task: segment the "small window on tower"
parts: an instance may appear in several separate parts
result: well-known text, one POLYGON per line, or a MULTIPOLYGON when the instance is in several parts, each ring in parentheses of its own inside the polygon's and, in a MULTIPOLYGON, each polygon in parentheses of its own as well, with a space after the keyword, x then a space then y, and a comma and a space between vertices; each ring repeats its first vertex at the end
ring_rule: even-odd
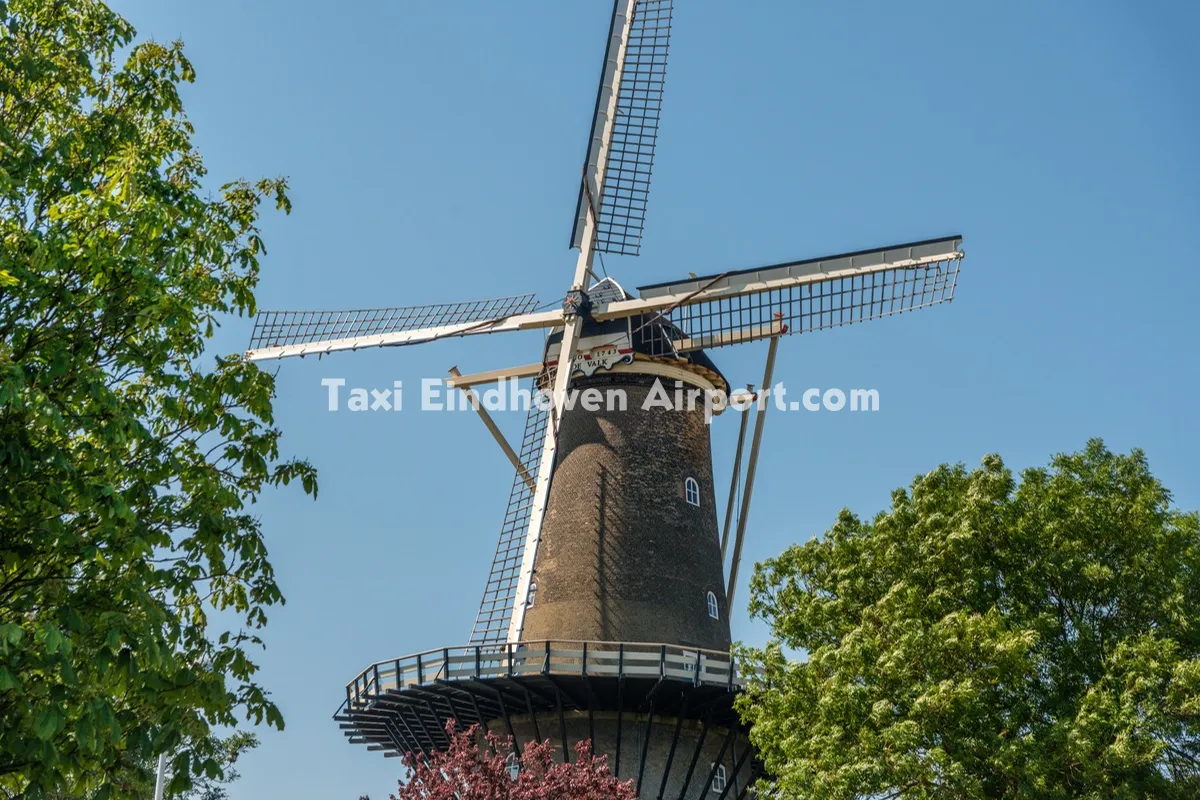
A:
POLYGON ((714 592, 710 591, 707 594, 707 603, 709 616, 714 619, 719 619, 719 608, 717 598, 714 592))
POLYGON ((724 765, 715 764, 713 774, 711 789, 715 792, 722 792, 726 789, 727 777, 724 765))
POLYGON ((535 601, 537 589, 537 583, 533 581, 530 585, 525 603, 527 608, 533 607, 535 601))
POLYGON ((700 506, 700 493, 698 483, 693 477, 687 477, 685 481, 685 498, 688 503, 694 506, 700 506))
POLYGON ((506 766, 508 775, 511 781, 515 781, 519 775, 520 769, 520 760, 516 753, 510 753, 506 759, 506 766))

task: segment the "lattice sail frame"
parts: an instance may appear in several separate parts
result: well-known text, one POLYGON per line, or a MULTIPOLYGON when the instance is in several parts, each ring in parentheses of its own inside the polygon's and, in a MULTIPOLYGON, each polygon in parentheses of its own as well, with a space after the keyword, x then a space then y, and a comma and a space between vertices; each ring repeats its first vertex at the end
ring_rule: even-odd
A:
MULTIPOLYGON (((551 417, 548 409, 533 404, 528 411, 519 456, 524 472, 515 470, 513 482, 493 560, 470 638, 470 645, 502 644, 506 642, 524 555, 526 535, 532 514, 535 493, 527 476, 536 475, 540 467, 545 437, 551 417)), ((547 370, 537 379, 532 381, 531 392, 536 392, 538 387, 552 384, 554 370, 547 370)))
POLYGON ((667 356, 758 340, 780 332, 805 333, 889 316, 952 301, 963 254, 958 248, 962 237, 951 237, 884 249, 735 272, 673 284, 661 284, 641 288, 642 299, 653 299, 657 294, 685 294, 695 286, 695 299, 649 314, 638 315, 632 322, 634 330, 645 328, 644 340, 649 343, 651 355, 667 356), (754 285, 764 287, 759 291, 745 291, 754 285), (807 273, 816 279, 799 282, 807 273), (735 292, 722 297, 722 288, 735 292))
POLYGON ((532 293, 514 296, 467 302, 375 309, 331 311, 261 311, 256 314, 249 349, 256 350, 380 336, 411 331, 444 328, 472 323, 496 320, 533 311, 538 302, 532 293))
MULTIPOLYGON (((636 0, 632 4, 632 18, 620 69, 613 129, 603 176, 598 182, 595 177, 597 141, 595 133, 601 122, 601 103, 607 72, 602 77, 585 174, 577 203, 576 220, 571 239, 571 247, 581 247, 588 201, 594 205, 597 218, 595 250, 604 253, 637 256, 640 252, 663 99, 673 11, 673 0, 636 0)), ((610 30, 610 44, 605 59, 607 64, 616 57, 612 49, 619 43, 610 30)))

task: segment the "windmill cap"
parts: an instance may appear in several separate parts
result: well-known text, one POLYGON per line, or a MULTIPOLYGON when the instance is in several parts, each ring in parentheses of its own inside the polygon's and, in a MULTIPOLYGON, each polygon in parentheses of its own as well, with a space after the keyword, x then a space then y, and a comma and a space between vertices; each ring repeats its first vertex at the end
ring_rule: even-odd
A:
MULTIPOLYGON (((629 317, 602 321, 586 319, 582 327, 580 343, 581 349, 596 340, 614 342, 622 341, 639 359, 676 364, 701 375, 716 388, 728 394, 730 388, 728 381, 712 359, 702 350, 692 350, 685 353, 664 354, 664 342, 685 339, 686 334, 667 318, 653 314, 646 316, 629 317)), ((586 293, 592 306, 603 305, 633 299, 614 278, 606 277, 590 286, 586 293)), ((562 340, 562 328, 552 330, 547 340, 547 352, 562 340)))

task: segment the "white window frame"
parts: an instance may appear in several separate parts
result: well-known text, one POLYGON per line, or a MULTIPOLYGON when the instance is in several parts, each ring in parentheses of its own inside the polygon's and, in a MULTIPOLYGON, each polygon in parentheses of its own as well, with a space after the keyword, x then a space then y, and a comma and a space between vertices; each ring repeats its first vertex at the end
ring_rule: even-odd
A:
POLYGON ((527 594, 525 604, 526 608, 532 608, 535 601, 537 590, 537 582, 533 580, 530 584, 527 594))
POLYGON ((719 603, 715 593, 711 591, 707 591, 706 600, 709 617, 715 620, 720 620, 719 603))
POLYGON ((725 790, 727 783, 727 774, 723 764, 712 764, 715 768, 711 785, 711 790, 718 793, 725 790))
POLYGON ((516 781, 521 769, 520 759, 515 752, 510 752, 505 761, 508 776, 511 781, 516 781))
POLYGON ((688 504, 696 507, 700 507, 700 491, 698 482, 694 478, 689 476, 685 480, 685 499, 688 504))

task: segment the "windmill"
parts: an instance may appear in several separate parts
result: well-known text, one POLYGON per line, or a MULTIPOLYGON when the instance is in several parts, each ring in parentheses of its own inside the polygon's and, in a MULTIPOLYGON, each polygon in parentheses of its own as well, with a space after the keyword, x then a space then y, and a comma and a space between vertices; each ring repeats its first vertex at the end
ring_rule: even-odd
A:
POLYGON ((518 768, 523 743, 550 737, 566 760, 575 741, 590 740, 619 776, 635 779, 640 797, 742 797, 761 769, 731 703, 741 684, 730 650, 729 616, 768 403, 758 403, 741 499, 737 498, 749 413, 742 418, 724 525, 718 530, 709 430, 703 410, 647 408, 644 399, 665 386, 720 393, 730 387, 707 351, 760 340, 770 341, 763 387, 770 387, 778 338, 883 317, 952 300, 961 257, 961 236, 948 237, 643 286, 634 294, 592 271, 596 254, 639 255, 662 102, 673 0, 615 0, 570 244, 580 250, 563 301, 548 309, 529 294, 462 303, 365 310, 257 313, 247 358, 254 361, 431 342, 439 339, 527 330, 546 333, 541 356, 529 364, 464 375, 452 368, 450 384, 473 396, 474 387, 502 380, 524 380, 548 393, 552 403, 530 408, 520 446, 512 447, 481 405, 476 408, 516 470, 494 560, 469 642, 369 665, 350 682, 335 718, 350 739, 392 757, 446 746, 445 720, 480 724, 512 737, 512 768, 518 768), (571 401, 571 393, 590 388, 622 391, 627 407, 592 409, 571 401))

